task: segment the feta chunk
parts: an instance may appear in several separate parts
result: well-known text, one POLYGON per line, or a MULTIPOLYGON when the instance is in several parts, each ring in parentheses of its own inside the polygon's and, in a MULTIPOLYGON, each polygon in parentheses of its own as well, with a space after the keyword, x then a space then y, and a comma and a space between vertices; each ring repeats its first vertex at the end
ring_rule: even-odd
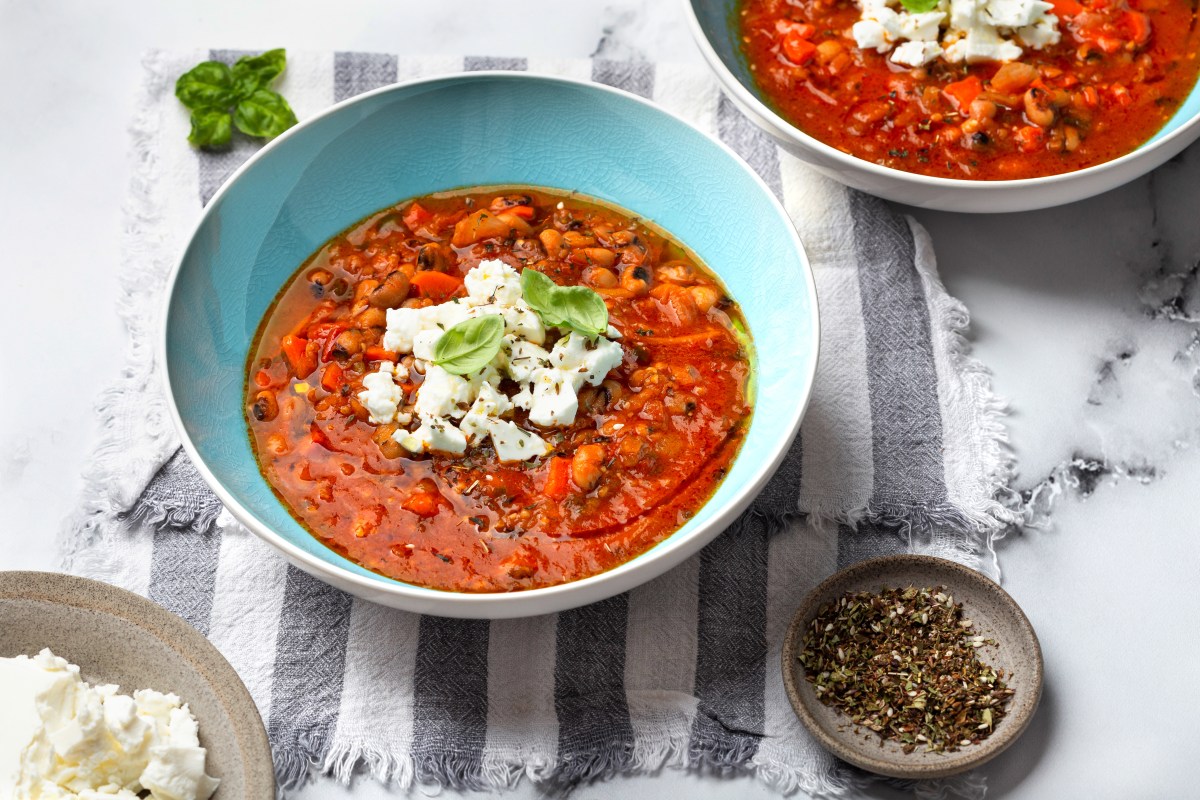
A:
POLYGON ((476 305, 484 304, 513 305, 522 300, 522 291, 519 273, 499 259, 488 259, 482 261, 465 276, 464 283, 470 302, 476 305))
POLYGON ((466 448, 466 438, 462 431, 451 422, 443 417, 421 414, 420 418, 422 424, 413 432, 398 430, 392 436, 401 446, 413 453, 432 452, 440 452, 458 455, 464 453, 466 448))
POLYGON ((894 63, 912 67, 920 67, 932 62, 943 52, 941 46, 935 42, 927 42, 909 41, 899 45, 893 50, 890 58, 894 63))
POLYGON ((391 423, 395 419, 399 405, 403 400, 403 391, 394 381, 395 367, 389 362, 383 361, 376 372, 366 374, 361 382, 365 389, 358 393, 358 397, 368 411, 370 423, 378 424, 391 423))
POLYGON ((985 19, 992 25, 998 27, 1019 28, 1031 25, 1054 7, 1049 3, 1038 0, 988 0, 985 11, 985 19))
POLYGON ((891 44, 882 25, 876 20, 872 18, 865 18, 855 23, 852 27, 852 34, 858 46, 864 50, 875 49, 881 52, 886 52, 891 48, 891 44))
POLYGON ((1020 28, 1017 32, 1017 36, 1024 45, 1033 49, 1038 50, 1058 43, 1061 39, 1061 33, 1058 26, 1058 18, 1053 15, 1047 15, 1032 25, 1020 28))
POLYGON ((424 381, 417 394, 415 409, 421 418, 450 416, 462 417, 474 399, 476 389, 469 380, 449 372, 442 367, 430 364, 426 369, 424 381))
POLYGON ((941 24, 946 20, 947 14, 941 11, 933 11, 924 13, 913 14, 909 13, 898 15, 899 38, 907 39, 913 42, 926 42, 936 44, 939 38, 941 24))
POLYGON ((537 435, 522 429, 514 423, 508 421, 491 419, 489 423, 492 444, 500 461, 505 462, 522 461, 546 455, 552 448, 546 441, 537 435))

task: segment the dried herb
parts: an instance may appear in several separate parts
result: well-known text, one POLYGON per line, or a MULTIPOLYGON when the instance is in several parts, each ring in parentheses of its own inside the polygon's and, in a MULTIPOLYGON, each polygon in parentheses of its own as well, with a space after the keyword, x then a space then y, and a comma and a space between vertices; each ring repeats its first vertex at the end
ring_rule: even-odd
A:
POLYGON ((809 626, 799 659, 820 700, 848 715, 853 722, 878 734, 882 738, 901 742, 906 753, 921 747, 930 752, 952 752, 985 739, 1004 716, 1013 691, 1006 686, 1003 670, 994 669, 978 659, 978 648, 996 643, 974 632, 973 622, 963 617, 963 610, 943 588, 885 589, 878 593, 850 593, 822 607, 809 626))

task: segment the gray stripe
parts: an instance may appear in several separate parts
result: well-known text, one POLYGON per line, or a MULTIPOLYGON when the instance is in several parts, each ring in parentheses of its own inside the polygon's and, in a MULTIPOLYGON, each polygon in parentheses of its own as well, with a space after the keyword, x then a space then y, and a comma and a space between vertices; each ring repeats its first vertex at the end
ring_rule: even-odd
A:
POLYGON ((592 81, 604 84, 636 94, 648 99, 652 98, 655 82, 655 69, 653 63, 646 62, 616 61, 596 58, 592 63, 592 81))
POLYGON ((294 788, 307 778, 309 764, 321 763, 336 729, 344 677, 352 602, 351 596, 289 565, 277 636, 268 731, 275 757, 277 775, 283 788, 294 788))
POLYGON ((213 528, 222 508, 220 501, 204 482, 181 445, 154 476, 128 511, 118 515, 122 519, 148 525, 179 530, 188 529, 205 532, 213 528))
POLYGON ((339 52, 334 54, 334 101, 339 102, 367 91, 397 82, 397 56, 384 54, 349 52, 339 52))
POLYGON ((865 332, 869 395, 872 418, 874 477, 872 504, 890 514, 887 509, 931 508, 946 502, 942 445, 942 427, 929 314, 925 295, 914 262, 914 243, 908 222, 878 199, 852 190, 850 197, 865 332))
POLYGON ((522 57, 491 57, 469 56, 464 59, 464 70, 469 71, 499 70, 524 71, 528 68, 527 59, 522 57))
MULTIPOLYGON (((698 649, 695 683, 698 709, 689 744, 689 761, 694 765, 727 768, 748 764, 755 754, 765 725, 766 605, 769 536, 790 516, 798 512, 797 495, 803 449, 798 436, 781 466, 747 513, 702 552, 699 578, 698 649)), ((778 152, 774 144, 744 117, 724 94, 720 94, 717 111, 719 136, 751 165, 778 195, 782 184, 778 152)))
MULTIPOLYGON (((261 143, 242 135, 235 130, 230 148, 220 152, 197 151, 199 166, 199 194, 202 205, 206 205, 221 186, 249 157, 261 147, 261 143)), ((253 54, 254 51, 230 50, 211 50, 209 56, 211 60, 220 61, 231 65, 244 55, 253 54)))
POLYGON ((152 560, 149 587, 149 599, 181 617, 203 634, 208 635, 221 541, 220 533, 215 529, 210 530, 157 528, 154 533, 152 560))
POLYGON ((556 637, 555 704, 559 726, 558 741, 559 757, 553 783, 558 786, 570 786, 580 782, 625 771, 631 764, 634 741, 624 684, 628 605, 628 594, 622 594, 603 601, 559 614, 556 637))
POLYGON ((719 97, 717 116, 718 131, 720 138, 745 160, 763 179, 776 195, 782 199, 782 183, 778 150, 771 138, 741 114, 732 101, 722 92, 719 97))
POLYGON ((467 789, 482 789, 485 785, 482 775, 482 760, 487 724, 489 622, 485 620, 454 619, 425 616, 420 621, 419 640, 414 673, 414 726, 412 751, 418 780, 467 789))
POLYGON ((765 710, 768 541, 771 526, 766 516, 753 509, 702 551, 699 581, 698 637, 695 690, 699 704, 689 744, 689 762, 694 766, 724 769, 746 765, 754 757, 765 726, 765 710))
POLYGON ((120 516, 127 521, 152 527, 154 531, 149 588, 150 599, 183 618, 203 634, 208 634, 215 589, 215 581, 222 536, 214 524, 222 506, 203 481, 181 447, 158 471, 128 512, 120 516))
POLYGON ((906 553, 908 548, 897 530, 864 521, 855 529, 839 524, 838 539, 837 569, 841 569, 871 558, 906 553))

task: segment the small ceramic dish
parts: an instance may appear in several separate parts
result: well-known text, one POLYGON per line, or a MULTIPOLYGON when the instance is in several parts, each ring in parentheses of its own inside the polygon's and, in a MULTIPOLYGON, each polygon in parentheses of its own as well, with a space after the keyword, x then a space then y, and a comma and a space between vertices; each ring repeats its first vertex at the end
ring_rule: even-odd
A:
POLYGON ((959 180, 919 175, 883 166, 847 154, 803 132, 779 115, 754 83, 742 50, 736 19, 743 0, 682 0, 694 39, 727 94, 747 117, 787 150, 822 173, 849 186, 894 201, 920 207, 949 211, 982 213, 1028 211, 1081 200, 1118 187, 1158 167, 1200 137, 1200 82, 1170 120, 1148 141, 1124 156, 1074 172, 1035 178, 993 181, 959 180))
POLYGON ((208 205, 170 281, 162 350, 172 415, 189 457, 223 503, 239 520, 304 572, 372 602, 421 613, 466 618, 498 618, 540 615, 599 601, 652 579, 688 558, 720 533, 748 506, 782 459, 798 430, 813 384, 819 344, 817 299, 812 272, 791 219, 763 181, 723 143, 638 96, 597 84, 527 73, 475 72, 400 83, 352 98, 294 127, 263 148, 229 179, 208 205), (505 593, 448 592, 407 584, 367 570, 326 546, 298 523, 262 476, 250 445, 244 414, 247 354, 256 328, 281 287, 318 245, 367 215, 401 200, 460 187, 514 184, 569 190, 616 205, 653 222, 692 250, 721 279, 743 312, 756 348, 754 409, 750 426, 733 466, 708 502, 677 531, 647 551, 606 572, 556 586, 505 593))
POLYGON ((176 694, 189 705, 199 724, 200 744, 207 749, 206 772, 222 781, 211 800, 275 800, 273 761, 263 723, 252 699, 233 668, 206 638, 178 617, 146 599, 103 583, 56 572, 0 572, 0 657, 32 655, 47 647, 59 656, 81 666, 81 676, 89 682, 118 684, 125 694, 144 687, 176 694))
POLYGON ((803 601, 788 630, 781 654, 785 689, 798 717, 819 742, 841 759, 878 774, 903 779, 933 779, 960 773, 985 763, 1011 745, 1027 727, 1040 701, 1043 678, 1043 660, 1037 636, 1021 608, 1000 586, 975 571, 954 562, 930 556, 900 555, 868 560, 839 571, 815 588, 803 601), (995 640, 996 645, 985 647, 980 656, 989 665, 1004 670, 1009 687, 1014 690, 1006 712, 991 735, 979 743, 954 752, 932 753, 919 749, 906 754, 898 742, 882 740, 868 730, 856 727, 847 716, 820 702, 798 659, 804 645, 805 631, 822 606, 849 592, 909 587, 943 587, 963 606, 965 616, 975 622, 975 632, 995 640))

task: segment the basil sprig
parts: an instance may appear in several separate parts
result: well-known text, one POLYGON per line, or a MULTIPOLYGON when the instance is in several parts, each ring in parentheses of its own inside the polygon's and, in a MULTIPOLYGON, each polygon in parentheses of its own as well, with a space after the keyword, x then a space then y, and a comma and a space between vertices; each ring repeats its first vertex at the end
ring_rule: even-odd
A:
POLYGON ((191 131, 188 138, 193 145, 207 149, 220 149, 229 146, 233 127, 252 137, 273 138, 297 123, 296 116, 285 99, 268 87, 284 71, 286 64, 286 50, 274 49, 255 56, 244 56, 231 67, 219 61, 202 62, 177 79, 175 93, 181 103, 191 111, 191 131))
POLYGON ((907 10, 913 13, 925 13, 931 11, 938 6, 940 0, 900 0, 902 6, 907 10))
POLYGON ((454 374, 463 375, 475 372, 487 366, 500 350, 505 328, 503 317, 493 314, 468 319, 449 328, 435 343, 433 363, 454 374))
POLYGON ((536 311, 545 325, 555 327, 563 327, 591 337, 596 337, 606 332, 608 327, 608 310, 602 298, 591 289, 581 286, 562 287, 540 272, 527 268, 522 271, 521 278, 522 291, 525 302, 536 311))

